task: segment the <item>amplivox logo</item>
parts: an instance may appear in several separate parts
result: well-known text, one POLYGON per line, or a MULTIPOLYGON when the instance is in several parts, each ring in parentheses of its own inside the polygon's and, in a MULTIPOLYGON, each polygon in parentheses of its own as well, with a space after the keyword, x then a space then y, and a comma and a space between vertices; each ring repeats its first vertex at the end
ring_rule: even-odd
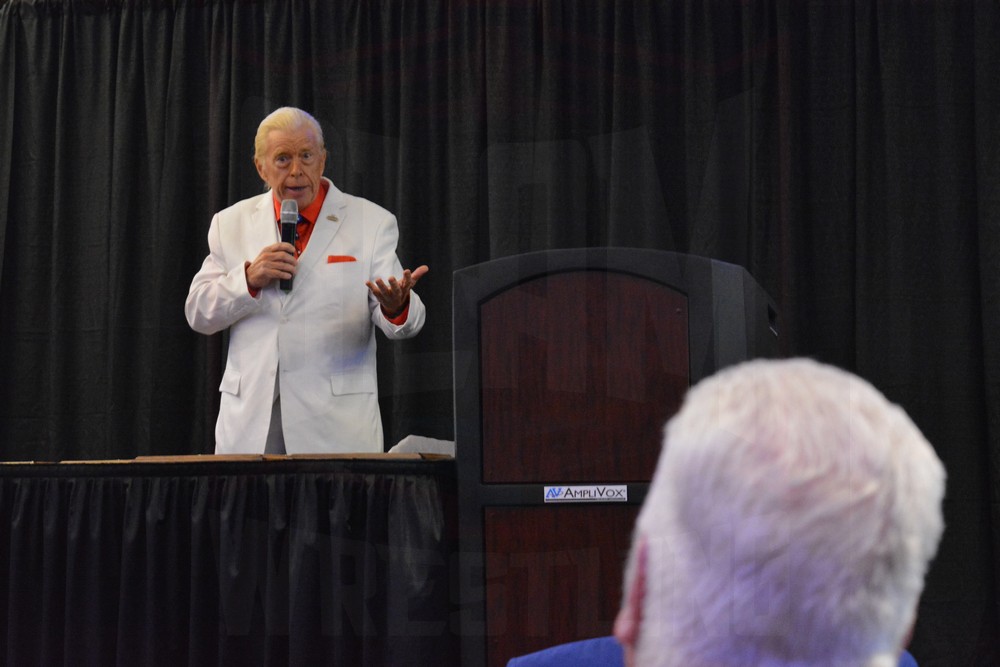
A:
POLYGON ((627 502, 627 485, 596 485, 594 486, 544 486, 544 503, 572 502, 627 502))

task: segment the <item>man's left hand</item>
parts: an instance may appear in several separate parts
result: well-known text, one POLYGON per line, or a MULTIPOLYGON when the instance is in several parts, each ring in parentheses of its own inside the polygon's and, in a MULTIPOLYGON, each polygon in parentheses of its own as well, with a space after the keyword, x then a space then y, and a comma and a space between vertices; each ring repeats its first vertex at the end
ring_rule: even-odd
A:
POLYGON ((373 281, 367 281, 366 285, 379 302, 384 315, 390 319, 398 317, 408 304, 410 291, 429 269, 426 265, 422 265, 412 271, 405 269, 400 280, 391 275, 386 282, 381 277, 373 281))

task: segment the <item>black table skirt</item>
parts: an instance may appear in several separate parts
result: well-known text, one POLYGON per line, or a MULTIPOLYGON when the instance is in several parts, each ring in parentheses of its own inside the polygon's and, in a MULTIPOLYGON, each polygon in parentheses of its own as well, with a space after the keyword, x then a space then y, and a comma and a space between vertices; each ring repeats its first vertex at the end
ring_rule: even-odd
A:
POLYGON ((386 458, 369 459, 191 460, 152 462, 0 465, 0 662, 8 665, 457 665, 458 638, 449 621, 456 607, 448 586, 455 553, 455 488, 454 461, 386 458))

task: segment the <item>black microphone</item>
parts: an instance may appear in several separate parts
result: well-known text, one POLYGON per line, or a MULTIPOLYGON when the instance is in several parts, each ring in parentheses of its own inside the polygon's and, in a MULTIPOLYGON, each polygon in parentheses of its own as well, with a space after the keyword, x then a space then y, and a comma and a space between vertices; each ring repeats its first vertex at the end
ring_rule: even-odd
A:
MULTIPOLYGON (((294 245, 295 241, 298 218, 298 206, 296 201, 292 199, 282 200, 280 217, 281 225, 281 241, 294 245)), ((292 290, 293 282, 293 277, 286 279, 280 279, 280 289, 287 292, 292 290)))

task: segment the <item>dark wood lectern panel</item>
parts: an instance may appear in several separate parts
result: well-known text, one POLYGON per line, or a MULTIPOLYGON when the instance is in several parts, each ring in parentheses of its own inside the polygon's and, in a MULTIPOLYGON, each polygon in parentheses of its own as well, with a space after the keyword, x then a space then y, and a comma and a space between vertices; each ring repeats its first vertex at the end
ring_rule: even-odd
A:
POLYGON ((689 386, 730 364, 777 353, 777 318, 771 300, 744 268, 703 257, 635 248, 578 248, 537 252, 494 260, 455 271, 453 311, 454 337, 456 468, 459 476, 460 562, 463 574, 460 586, 463 667, 504 666, 509 658, 557 644, 610 633, 619 601, 623 567, 634 520, 646 495, 660 450, 664 424, 677 410, 689 386), (545 486, 598 486, 609 483, 628 487, 626 503, 547 504, 545 486))
POLYGON ((506 507, 489 507, 484 510, 486 605, 488 618, 487 665, 501 667, 511 658, 561 643, 611 634, 621 597, 621 586, 628 546, 639 505, 617 505, 506 507))
POLYGON ((663 424, 677 409, 689 385, 688 304, 684 294, 646 278, 619 272, 580 270, 546 275, 506 290, 481 304, 482 478, 484 483, 540 483, 649 481, 658 456, 663 424))

